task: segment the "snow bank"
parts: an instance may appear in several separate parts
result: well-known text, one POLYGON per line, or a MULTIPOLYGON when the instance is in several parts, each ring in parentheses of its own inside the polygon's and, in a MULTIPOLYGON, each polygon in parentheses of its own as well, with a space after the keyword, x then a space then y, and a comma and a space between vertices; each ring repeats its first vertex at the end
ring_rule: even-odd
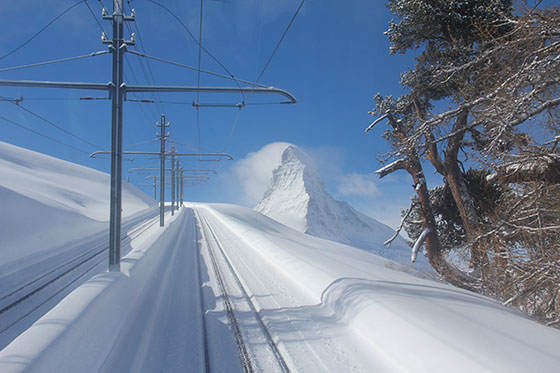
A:
POLYGON ((491 299, 447 285, 425 280, 391 269, 390 261, 354 248, 301 234, 247 209, 235 206, 212 204, 208 208, 215 220, 226 226, 252 248, 252 255, 259 257, 265 271, 274 273, 278 283, 292 283, 293 290, 309 294, 310 303, 301 307, 311 314, 309 322, 324 328, 336 323, 349 325, 363 341, 372 355, 384 360, 390 371, 471 372, 555 372, 560 365, 560 332, 537 323, 491 299))
MULTIPOLYGON (((75 290, 56 306, 0 352, 0 372, 11 372, 33 371, 42 372, 67 372, 100 371, 115 345, 128 319, 140 312, 151 312, 140 306, 147 296, 153 296, 144 290, 151 281, 162 274, 157 272, 159 264, 166 261, 170 246, 168 240, 158 240, 163 234, 177 229, 179 224, 174 224, 179 215, 166 217, 166 225, 163 229, 156 223, 144 234, 132 241, 132 250, 121 262, 121 272, 97 275, 75 290)), ((147 326, 138 324, 139 329, 147 326)))
MULTIPOLYGON (((12 265, 14 261, 58 248, 71 241, 108 229, 109 209, 110 175, 75 164, 5 143, 0 142, 0 202, 2 206, 0 217, 0 266, 12 265)), ((123 182, 123 218, 129 217, 149 208, 156 206, 156 202, 130 184, 123 182)))

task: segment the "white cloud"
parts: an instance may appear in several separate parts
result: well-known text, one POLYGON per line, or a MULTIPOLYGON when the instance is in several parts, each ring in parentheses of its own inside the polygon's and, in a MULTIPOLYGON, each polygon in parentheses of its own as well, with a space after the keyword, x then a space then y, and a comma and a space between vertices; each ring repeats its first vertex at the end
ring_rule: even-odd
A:
POLYGON ((379 195, 379 189, 375 181, 378 176, 371 174, 365 174, 351 173, 345 175, 340 178, 338 187, 338 191, 341 195, 348 196, 373 197, 379 195))
POLYGON ((272 177, 272 173, 281 163, 282 152, 291 144, 283 142, 277 142, 266 145, 258 151, 250 153, 244 158, 237 162, 234 167, 234 175, 240 185, 243 193, 242 203, 252 207, 261 200, 269 185, 272 177))

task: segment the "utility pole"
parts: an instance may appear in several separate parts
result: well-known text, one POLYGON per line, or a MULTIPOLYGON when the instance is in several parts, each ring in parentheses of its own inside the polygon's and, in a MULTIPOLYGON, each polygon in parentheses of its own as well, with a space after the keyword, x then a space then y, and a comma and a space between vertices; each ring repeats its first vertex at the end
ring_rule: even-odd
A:
POLYGON ((183 184, 184 178, 183 180, 184 175, 184 171, 181 167, 181 176, 180 180, 181 186, 181 195, 180 193, 181 206, 182 206, 184 202, 183 198, 184 182, 183 184))
POLYGON ((171 152, 171 215, 174 216, 175 193, 175 147, 173 144, 171 152))
POLYGON ((177 210, 179 210, 180 204, 179 206, 180 195, 179 191, 180 185, 180 181, 179 183, 180 177, 180 163, 179 159, 177 159, 176 164, 176 200, 177 210))
MULTIPOLYGON (((113 29, 112 39, 108 39, 104 31, 102 37, 103 43, 108 45, 112 55, 112 81, 107 83, 38 81, 26 80, 0 80, 0 86, 28 87, 85 90, 96 90, 109 92, 112 100, 112 106, 111 152, 103 151, 92 153, 91 158, 98 154, 111 154, 110 210, 109 233, 109 271, 120 271, 122 200, 122 166, 123 154, 136 154, 162 156, 164 149, 160 153, 148 152, 123 152, 123 103, 126 93, 143 92, 187 92, 269 94, 280 95, 288 98, 287 104, 295 104, 297 101, 293 95, 286 91, 272 87, 267 87, 254 83, 249 87, 216 87, 180 86, 125 85, 123 81, 123 70, 124 54, 128 52, 133 54, 142 55, 137 52, 127 49, 127 45, 134 45, 134 34, 131 34, 131 40, 124 40, 124 22, 135 21, 135 13, 134 9, 129 17, 124 14, 123 0, 113 0, 113 13, 109 14, 104 7, 102 11, 103 19, 112 21, 113 29)), ((174 153, 173 158, 179 156, 205 156, 226 157, 233 159, 230 155, 223 153, 208 153, 204 154, 190 153, 174 153)), ((161 189, 164 189, 165 183, 161 183, 161 189)), ((159 224, 164 224, 162 219, 159 224)), ((165 132, 164 126, 161 132, 165 132)))
MULTIPOLYGON (((165 116, 163 113, 161 116, 161 124, 155 124, 159 127, 161 127, 160 134, 158 134, 160 138, 160 201, 160 227, 164 227, 164 215, 165 193, 165 140, 169 135, 165 130, 170 124, 165 122, 165 116)), ((154 181, 155 184, 155 178, 154 181)))
POLYGON ((154 200, 156 200, 157 196, 157 182, 155 178, 153 180, 153 188, 154 200))
POLYGON ((134 40, 133 35, 131 41, 124 41, 124 21, 134 21, 134 13, 131 17, 126 17, 123 12, 123 0, 113 0, 113 15, 103 14, 103 19, 111 20, 113 24, 113 37, 112 41, 107 40, 105 34, 103 37, 103 43, 110 44, 110 48, 112 55, 112 81, 110 89, 112 101, 112 130, 111 153, 111 184, 110 207, 109 252, 109 271, 120 272, 121 230, 122 200, 122 150, 124 85, 123 84, 124 54, 128 44, 134 44, 134 40))

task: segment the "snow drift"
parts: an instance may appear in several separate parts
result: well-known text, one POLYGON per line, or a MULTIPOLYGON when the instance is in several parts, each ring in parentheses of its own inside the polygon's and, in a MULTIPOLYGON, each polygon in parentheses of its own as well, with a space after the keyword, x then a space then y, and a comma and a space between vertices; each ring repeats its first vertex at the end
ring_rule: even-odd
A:
MULTIPOLYGON (((22 260, 30 255, 36 255, 77 239, 108 229, 109 209, 110 175, 102 172, 5 143, 0 141, 0 201, 2 205, 2 214, 0 214, 0 268, 16 260, 22 260)), ((139 212, 156 206, 156 202, 130 184, 123 183, 123 219, 139 212)))
MULTIPOLYGON (((393 235, 395 230, 382 223, 357 211, 345 202, 335 200, 325 188, 325 184, 318 171, 312 159, 300 149, 293 145, 288 145, 283 152, 280 166, 274 170, 269 187, 260 203, 255 207, 256 211, 276 220, 298 231, 326 239, 346 244, 369 251, 402 264, 410 264, 410 249, 404 239, 398 236, 389 249, 382 244, 393 235)), ((417 264, 419 268, 425 268, 429 266, 425 257, 420 257, 417 264)))

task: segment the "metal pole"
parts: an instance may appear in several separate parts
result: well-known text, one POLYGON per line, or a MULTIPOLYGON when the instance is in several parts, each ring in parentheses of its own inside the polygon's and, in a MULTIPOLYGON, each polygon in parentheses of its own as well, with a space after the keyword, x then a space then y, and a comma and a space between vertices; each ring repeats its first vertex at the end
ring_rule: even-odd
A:
POLYGON ((165 140, 168 135, 166 132, 166 128, 170 124, 165 122, 165 116, 163 113, 161 116, 161 124, 158 124, 158 127, 161 127, 160 134, 160 181, 160 227, 164 227, 164 215, 165 193, 165 140))
POLYGON ((181 205, 183 205, 184 201, 183 198, 184 182, 184 178, 183 180, 184 175, 184 171, 185 170, 181 169, 181 198, 180 196, 181 201, 181 205))
POLYGON ((172 152, 171 161, 171 215, 174 216, 175 193, 175 158, 174 154, 175 152, 175 148, 176 147, 172 146, 172 149, 171 154, 172 152))
POLYGON ((155 178, 153 180, 153 188, 154 200, 156 200, 157 196, 157 182, 155 178))
POLYGON ((179 195, 180 197, 179 189, 180 167, 180 163, 179 159, 177 159, 176 164, 176 208, 178 211, 179 207, 179 195))
POLYGON ((121 234, 122 192, 122 143, 123 93, 122 87, 123 81, 123 65, 124 49, 120 48, 123 43, 123 7, 122 0, 113 0, 113 9, 112 72, 112 119, 111 176, 110 217, 109 250, 109 271, 120 272, 120 238, 121 234))

